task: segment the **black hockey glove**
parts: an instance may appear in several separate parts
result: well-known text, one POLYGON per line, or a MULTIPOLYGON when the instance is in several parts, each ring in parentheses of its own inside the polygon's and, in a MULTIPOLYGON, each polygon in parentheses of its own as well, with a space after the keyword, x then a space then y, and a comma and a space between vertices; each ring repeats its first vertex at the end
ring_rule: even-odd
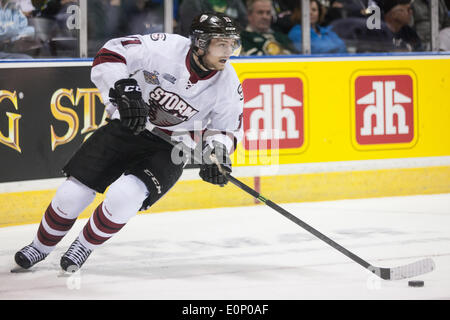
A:
POLYGON ((135 135, 139 134, 140 132, 144 130, 149 112, 149 108, 142 98, 141 90, 135 79, 130 78, 126 79, 121 79, 114 84, 114 91, 110 91, 110 95, 111 101, 116 103, 120 114, 121 123, 132 130, 135 135))
POLYGON ((228 179, 219 171, 217 164, 212 161, 210 156, 214 155, 223 169, 224 170, 229 173, 231 173, 232 169, 231 161, 229 157, 225 146, 221 143, 213 141, 213 148, 209 145, 206 146, 203 151, 203 161, 201 165, 199 174, 202 179, 207 182, 218 185, 223 186, 228 183, 228 179))

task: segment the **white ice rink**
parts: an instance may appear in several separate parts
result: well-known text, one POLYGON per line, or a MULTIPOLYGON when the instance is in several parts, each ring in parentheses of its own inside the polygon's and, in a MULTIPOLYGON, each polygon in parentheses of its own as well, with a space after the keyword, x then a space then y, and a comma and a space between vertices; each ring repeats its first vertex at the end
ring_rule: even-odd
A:
POLYGON ((134 218, 115 236, 92 254, 80 272, 68 277, 60 277, 59 258, 87 221, 79 220, 53 253, 27 273, 10 273, 15 252, 32 240, 39 225, 34 225, 0 228, 0 299, 123 299, 204 300, 327 299, 450 299, 450 194, 384 198, 307 203, 281 204, 286 209, 359 256, 376 266, 392 267, 409 263, 425 257, 433 257, 437 268, 430 273, 416 278, 426 282, 423 288, 408 287, 407 280, 395 281, 380 280, 357 264, 267 206, 213 209, 140 215, 134 218))

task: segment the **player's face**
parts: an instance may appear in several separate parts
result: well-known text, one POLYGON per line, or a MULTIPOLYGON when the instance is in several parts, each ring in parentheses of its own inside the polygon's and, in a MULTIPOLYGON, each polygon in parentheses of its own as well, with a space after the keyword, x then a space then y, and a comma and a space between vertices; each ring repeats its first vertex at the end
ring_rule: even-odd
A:
POLYGON ((207 67, 212 70, 223 70, 230 56, 234 55, 236 51, 239 47, 239 43, 236 39, 226 38, 213 38, 210 42, 208 49, 203 59, 204 62, 207 67))

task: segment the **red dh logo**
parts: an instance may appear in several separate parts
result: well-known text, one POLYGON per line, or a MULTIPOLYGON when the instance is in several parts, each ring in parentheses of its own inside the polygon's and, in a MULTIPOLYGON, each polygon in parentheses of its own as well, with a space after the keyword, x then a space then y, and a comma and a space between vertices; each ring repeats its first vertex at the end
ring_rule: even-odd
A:
POLYGON ((355 110, 356 140, 360 145, 381 144, 404 143, 411 142, 414 138, 414 108, 413 79, 408 75, 391 75, 387 76, 360 76, 355 79, 355 110))
POLYGON ((248 150, 277 148, 281 149, 292 148, 298 148, 302 146, 304 142, 304 123, 303 100, 303 83, 301 79, 297 78, 258 78, 256 79, 247 79, 243 81, 244 98, 244 148, 248 150))

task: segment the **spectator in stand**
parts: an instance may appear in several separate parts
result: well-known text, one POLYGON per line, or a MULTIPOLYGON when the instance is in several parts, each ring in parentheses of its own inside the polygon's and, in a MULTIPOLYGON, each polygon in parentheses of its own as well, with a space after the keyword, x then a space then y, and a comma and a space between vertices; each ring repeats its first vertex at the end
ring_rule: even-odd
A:
POLYGON ((412 15, 411 0, 378 0, 378 4, 384 15, 384 20, 387 26, 392 33, 392 39, 394 47, 393 51, 423 51, 424 48, 418 35, 414 29, 408 25, 412 22, 412 15))
MULTIPOLYGON (((164 0, 122 0, 120 1, 115 1, 119 3, 116 7, 120 7, 120 23, 118 27, 119 32, 118 36, 124 36, 134 34, 140 34, 159 33, 164 32, 164 0)), ((173 24, 175 30, 177 22, 175 18, 178 13, 178 0, 173 0, 173 24)))
POLYGON ((36 31, 36 40, 40 42, 41 48, 37 55, 41 57, 57 56, 60 57, 78 57, 77 49, 78 45, 78 39, 76 27, 68 28, 68 21, 76 21, 70 18, 73 14, 68 8, 74 5, 78 5, 78 0, 31 0, 35 9, 29 18, 30 23, 33 25, 36 31))
POLYGON ((49 18, 53 19, 57 14, 61 12, 62 7, 67 4, 78 4, 78 0, 31 0, 32 5, 34 6, 35 10, 33 10, 32 15, 35 16, 49 18))
MULTIPOLYGON (((347 53, 346 45, 332 29, 331 27, 323 27, 320 25, 323 18, 322 6, 318 0, 310 0, 310 22, 311 26, 310 30, 311 38, 311 53, 315 54, 320 53, 347 53)), ((302 47, 301 8, 299 4, 294 10, 292 17, 293 20, 296 24, 290 31, 288 35, 298 51, 302 52, 302 47)))
POLYGON ((121 30, 126 30, 124 35, 137 34, 159 33, 164 32, 164 7, 162 3, 151 0, 135 0, 133 1, 123 1, 124 3, 122 7, 123 17, 122 21, 124 22, 123 26, 121 30))
POLYGON ((292 13, 295 7, 294 1, 290 0, 273 0, 274 16, 272 22, 272 26, 273 30, 281 32, 287 34, 294 25, 291 18, 292 13))
POLYGON ((106 41, 112 38, 128 35, 126 28, 129 21, 130 17, 126 18, 124 16, 126 11, 123 7, 124 5, 122 0, 90 0, 88 3, 87 13, 88 27, 88 56, 92 57, 95 56, 99 49, 104 45, 106 41))
POLYGON ((28 59, 32 56, 27 54, 32 47, 28 44, 37 45, 34 41, 35 29, 29 25, 26 17, 21 10, 22 6, 19 3, 11 1, 2 6, 0 5, 0 59, 28 59))
POLYGON ((324 18, 323 25, 328 25, 333 21, 337 19, 343 19, 353 17, 363 18, 365 14, 365 11, 372 0, 331 0, 329 7, 324 18))
POLYGON ((248 25, 246 29, 241 32, 241 38, 242 44, 241 55, 286 55, 294 53, 297 53, 293 45, 287 36, 280 32, 275 31, 271 29, 272 15, 272 0, 247 0, 248 21, 248 25))
POLYGON ((175 32, 184 36, 189 36, 189 32, 193 18, 203 12, 215 12, 222 13, 235 20, 241 29, 247 25, 247 12, 244 4, 242 0, 183 0, 179 7, 179 21, 175 32))
MULTIPOLYGON (((16 8, 20 10, 25 16, 29 17, 35 9, 32 3, 32 0, 9 0, 8 3, 14 3, 16 4, 16 8)), ((0 2, 1 4, 1 0, 0 2)))
POLYGON ((345 43, 349 53, 356 53, 389 52, 394 51, 393 40, 393 34, 382 19, 379 28, 367 28, 367 18, 349 17, 351 18, 337 19, 332 21, 330 25, 332 29, 345 43))
MULTIPOLYGON (((430 51, 431 47, 431 36, 430 5, 430 0, 416 0, 411 3, 413 15, 414 28, 422 42, 425 49, 430 51)), ((448 14, 448 8, 444 0, 438 0, 439 8, 439 31, 450 26, 450 18, 448 14)))

